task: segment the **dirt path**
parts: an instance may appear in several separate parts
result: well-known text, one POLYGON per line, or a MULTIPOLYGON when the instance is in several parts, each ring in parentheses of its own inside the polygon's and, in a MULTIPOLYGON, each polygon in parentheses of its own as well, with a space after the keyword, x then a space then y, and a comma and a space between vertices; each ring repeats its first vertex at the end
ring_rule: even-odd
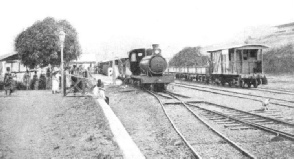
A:
POLYGON ((93 99, 83 97, 69 98, 62 98, 60 94, 53 94, 49 91, 20 91, 9 97, 3 97, 2 91, 0 98, 0 150, 1 152, 0 157, 7 158, 69 158, 78 157, 76 158, 109 156, 121 158, 121 154, 116 144, 112 139, 112 135, 110 131, 107 123, 100 108, 96 105, 93 99))

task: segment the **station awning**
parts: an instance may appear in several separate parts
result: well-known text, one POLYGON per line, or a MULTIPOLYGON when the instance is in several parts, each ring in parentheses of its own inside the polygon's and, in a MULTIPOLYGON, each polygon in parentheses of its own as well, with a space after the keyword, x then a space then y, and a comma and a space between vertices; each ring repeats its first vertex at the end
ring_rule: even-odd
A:
POLYGON ((0 62, 3 61, 8 61, 19 60, 18 54, 16 53, 9 53, 11 54, 7 54, 0 56, 0 62))
POLYGON ((244 44, 242 45, 237 45, 229 46, 225 46, 213 49, 214 50, 209 50, 206 52, 210 53, 223 50, 234 49, 264 49, 269 48, 268 46, 261 44, 244 44))

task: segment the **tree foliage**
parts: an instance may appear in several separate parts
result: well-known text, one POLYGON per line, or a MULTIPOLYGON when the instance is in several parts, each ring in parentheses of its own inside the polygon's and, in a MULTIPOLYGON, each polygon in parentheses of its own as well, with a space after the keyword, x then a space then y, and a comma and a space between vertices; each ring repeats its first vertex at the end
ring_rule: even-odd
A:
POLYGON ((287 45, 276 48, 271 49, 265 52, 263 57, 264 63, 263 68, 264 66, 264 71, 267 73, 277 74, 284 73, 293 73, 294 71, 294 62, 293 64, 294 58, 294 45, 292 44, 287 44, 287 45))
POLYGON ((200 51, 201 49, 201 47, 185 47, 185 48, 181 50, 181 51, 174 55, 174 57, 169 61, 169 65, 172 66, 182 67, 185 66, 203 66, 207 64, 209 59, 207 56, 203 56, 200 51))
POLYGON ((43 67, 49 64, 54 65, 60 65, 61 61, 61 55, 59 37, 59 32, 61 29, 66 33, 64 44, 64 61, 67 62, 77 58, 81 53, 80 44, 79 44, 76 30, 72 27, 70 23, 65 20, 58 21, 50 17, 48 17, 43 20, 35 22, 32 26, 23 31, 16 37, 15 42, 15 48, 20 58, 22 63, 26 66, 30 68, 34 68, 37 66, 43 67))

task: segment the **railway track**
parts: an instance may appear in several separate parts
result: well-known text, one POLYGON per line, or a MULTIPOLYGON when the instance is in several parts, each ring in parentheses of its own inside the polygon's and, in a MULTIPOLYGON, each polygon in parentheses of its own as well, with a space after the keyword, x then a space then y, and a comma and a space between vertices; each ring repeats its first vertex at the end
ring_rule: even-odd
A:
MULTIPOLYGON (((157 93, 147 91, 154 96, 155 96, 160 103, 166 115, 172 124, 174 128, 193 152, 193 153, 197 158, 201 158, 201 149, 195 145, 200 144, 194 141, 192 136, 188 134, 197 134, 197 132, 191 132, 193 128, 192 120, 200 121, 207 127, 205 133, 208 133, 212 141, 206 141, 211 142, 222 143, 219 149, 226 147, 226 150, 230 150, 229 154, 242 155, 247 158, 257 158, 254 154, 259 155, 266 155, 267 152, 259 154, 253 150, 249 151, 245 148, 258 147, 262 150, 268 144, 268 140, 280 139, 283 144, 284 140, 294 141, 294 124, 272 118, 260 116, 261 115, 246 112, 224 106, 202 101, 183 101, 174 95, 167 92, 166 97, 170 95, 170 98, 164 98, 165 100, 170 99, 176 99, 178 102, 163 102, 157 93), (258 142, 250 143, 252 136, 258 136, 258 142), (244 135, 241 140, 234 137, 236 133, 244 135), (248 135, 248 132, 243 131, 251 131, 253 135, 248 135), (213 130, 214 135, 210 134, 213 130), (213 139, 218 138, 217 141, 213 139)), ((221 152, 221 150, 217 150, 213 146, 213 152, 221 152)), ((203 156, 206 158, 210 158, 214 156, 203 156)), ((259 158, 265 156, 256 156, 259 158)), ((223 158, 231 158, 226 156, 223 158)), ((236 156, 232 158, 240 158, 236 156)), ((288 151, 287 149, 282 151, 288 151)), ((270 152, 273 154, 276 152, 270 152)))
POLYGON ((287 100, 273 97, 256 95, 244 93, 234 91, 226 90, 218 88, 207 87, 203 86, 187 84, 179 83, 174 83, 173 85, 179 86, 196 90, 212 93, 221 95, 228 96, 245 99, 250 99, 250 100, 262 102, 265 98, 273 100, 270 103, 278 106, 288 107, 289 108, 294 108, 294 101, 290 100, 287 100))
POLYGON ((289 90, 274 89, 262 88, 257 88, 253 90, 256 90, 266 92, 274 93, 279 94, 283 94, 294 95, 294 92, 289 90))
MULTIPOLYGON (((181 116, 173 115, 169 113, 173 111, 173 107, 166 107, 164 102, 159 97, 164 97, 164 99, 173 99, 180 100, 174 96, 177 96, 171 93, 167 93, 167 94, 163 96, 161 92, 160 94, 154 92, 148 91, 152 95, 157 98, 164 112, 171 123, 173 127, 176 131, 181 137, 185 143, 190 149, 196 158, 206 158, 217 157, 219 158, 221 154, 225 155, 224 157, 234 158, 235 156, 241 156, 237 158, 256 158, 256 157, 240 146, 232 141, 215 129, 208 123, 200 118, 197 114, 193 113, 191 109, 187 107, 186 103, 182 103, 184 109, 181 109, 180 112, 181 116), (194 131, 188 127, 193 127, 193 122, 189 123, 192 125, 188 126, 184 123, 188 120, 185 118, 189 118, 190 121, 198 122, 200 121, 204 124, 203 129, 206 128, 206 136, 209 131, 209 135, 211 140, 205 142, 208 143, 216 142, 215 144, 219 146, 211 146, 212 150, 210 153, 201 153, 201 146, 196 146, 206 143, 200 143, 195 140, 191 134, 198 133, 194 131), (234 152, 225 152, 229 150, 234 152), (206 156, 209 154, 211 156, 206 156), (230 153, 230 157, 228 156, 230 153)), ((210 147, 206 145, 205 148, 210 147)))
MULTIPOLYGON (((260 91, 265 92, 273 93, 278 94, 293 95, 294 95, 294 91, 282 89, 275 89, 263 88, 257 87, 259 88, 253 88, 252 90, 260 91)), ((192 82, 195 83, 200 84, 202 85, 206 85, 202 82, 192 82)), ((232 88, 230 87, 219 86, 217 87, 224 88, 232 88)), ((185 80, 181 80, 179 81, 183 81, 185 80)), ((241 88, 239 89, 243 89, 245 88, 241 88)), ((252 89, 247 89, 250 90, 252 89)), ((212 84, 211 86, 213 86, 212 84)), ((214 86, 216 86, 215 84, 214 86)))

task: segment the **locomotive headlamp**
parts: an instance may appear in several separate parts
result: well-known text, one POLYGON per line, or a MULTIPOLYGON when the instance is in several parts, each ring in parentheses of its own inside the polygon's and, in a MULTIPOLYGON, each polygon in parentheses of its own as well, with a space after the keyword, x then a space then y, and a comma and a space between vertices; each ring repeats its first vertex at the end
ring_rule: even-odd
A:
POLYGON ((157 49, 153 52, 156 54, 160 54, 161 52, 161 50, 159 49, 157 49))

